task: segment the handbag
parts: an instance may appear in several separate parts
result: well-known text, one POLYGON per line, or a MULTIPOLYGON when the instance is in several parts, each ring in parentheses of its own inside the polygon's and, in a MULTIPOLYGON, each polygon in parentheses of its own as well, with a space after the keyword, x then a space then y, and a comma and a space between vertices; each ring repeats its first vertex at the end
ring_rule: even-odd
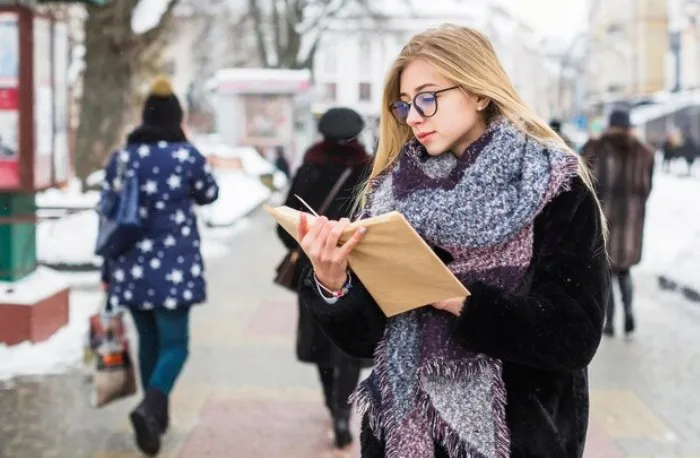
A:
POLYGON ((90 395, 90 404, 96 408, 102 407, 120 399, 128 397, 137 392, 135 371, 130 355, 130 348, 121 311, 114 312, 105 300, 105 307, 89 318, 89 332, 87 338, 87 351, 89 355, 88 361, 94 363, 90 395))
POLYGON ((119 156, 117 175, 114 188, 104 193, 97 207, 99 218, 99 226, 95 254, 107 259, 116 259, 128 250, 142 238, 143 232, 143 224, 139 210, 139 182, 135 173, 129 174, 125 173, 127 160, 119 156))
MULTIPOLYGON (((287 289, 296 292, 298 288, 299 277, 298 266, 301 255, 301 248, 296 248, 289 251, 285 256, 280 264, 276 267, 276 274, 274 279, 274 283, 287 289)), ((336 197, 344 183, 346 182, 352 172, 352 168, 347 167, 342 173, 325 199, 318 211, 319 215, 324 213, 336 197)))

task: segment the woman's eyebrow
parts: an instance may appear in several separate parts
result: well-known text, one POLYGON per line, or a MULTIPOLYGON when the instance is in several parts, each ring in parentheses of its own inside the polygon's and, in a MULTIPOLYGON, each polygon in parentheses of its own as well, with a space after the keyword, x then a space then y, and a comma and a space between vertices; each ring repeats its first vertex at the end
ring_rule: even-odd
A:
MULTIPOLYGON (((439 85, 435 83, 427 83, 419 85, 415 88, 414 92, 418 92, 428 87, 429 87, 433 86, 438 87, 439 85)), ((401 95, 399 96, 407 96, 409 95, 403 92, 399 94, 401 95)))

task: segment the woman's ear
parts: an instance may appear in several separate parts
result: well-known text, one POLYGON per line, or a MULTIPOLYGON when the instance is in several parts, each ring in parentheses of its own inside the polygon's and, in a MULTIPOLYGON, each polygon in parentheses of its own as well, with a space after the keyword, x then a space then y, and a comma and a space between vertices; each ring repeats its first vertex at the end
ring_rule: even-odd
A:
POLYGON ((489 98, 484 96, 477 96, 476 107, 477 105, 477 111, 481 112, 482 111, 483 111, 489 106, 490 102, 491 102, 489 98))

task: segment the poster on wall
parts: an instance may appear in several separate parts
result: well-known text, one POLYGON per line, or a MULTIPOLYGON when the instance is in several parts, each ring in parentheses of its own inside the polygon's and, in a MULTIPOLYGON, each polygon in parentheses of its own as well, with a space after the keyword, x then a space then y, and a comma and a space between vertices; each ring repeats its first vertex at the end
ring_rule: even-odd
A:
POLYGON ((58 182, 65 182, 71 177, 71 160, 68 147, 69 116, 68 97, 68 70, 69 54, 68 31, 66 23, 55 23, 53 39, 54 49, 53 59, 54 77, 54 135, 53 154, 54 180, 58 182))
POLYGON ((293 129, 292 116, 292 102, 291 97, 281 95, 255 94, 241 95, 244 110, 245 128, 244 136, 246 143, 256 146, 267 146, 286 145, 291 138, 293 129))
POLYGON ((19 66, 19 34, 18 19, 16 13, 0 13, 0 190, 16 189, 20 186, 19 171, 19 97, 18 88, 19 66))
POLYGON ((35 188, 42 188, 52 185, 52 170, 53 164, 52 155, 54 144, 53 89, 52 84, 52 31, 51 22, 46 18, 34 16, 34 53, 33 57, 34 71, 34 141, 35 153, 34 182, 35 188))

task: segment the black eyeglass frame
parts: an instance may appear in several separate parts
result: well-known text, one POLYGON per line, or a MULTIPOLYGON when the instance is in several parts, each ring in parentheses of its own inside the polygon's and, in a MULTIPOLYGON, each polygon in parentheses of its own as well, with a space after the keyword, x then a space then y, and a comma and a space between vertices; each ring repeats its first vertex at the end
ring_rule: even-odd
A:
POLYGON ((435 115, 438 110, 438 94, 451 90, 459 88, 461 86, 456 85, 454 86, 434 91, 422 91, 415 94, 411 102, 400 101, 393 102, 389 107, 395 120, 401 124, 407 124, 408 115, 412 106, 413 106, 422 118, 429 118, 435 115), (426 95, 424 94, 429 94, 433 96, 434 100, 435 108, 434 112, 430 115, 426 115, 421 107, 416 104, 416 99, 420 96, 426 95), (405 119, 401 120, 397 116, 393 108, 399 104, 403 104, 408 105, 407 113, 405 119))

